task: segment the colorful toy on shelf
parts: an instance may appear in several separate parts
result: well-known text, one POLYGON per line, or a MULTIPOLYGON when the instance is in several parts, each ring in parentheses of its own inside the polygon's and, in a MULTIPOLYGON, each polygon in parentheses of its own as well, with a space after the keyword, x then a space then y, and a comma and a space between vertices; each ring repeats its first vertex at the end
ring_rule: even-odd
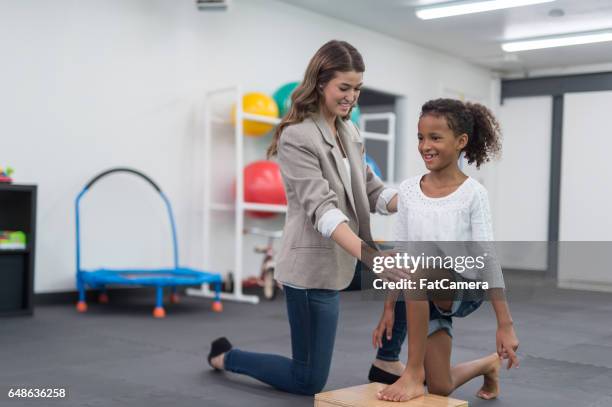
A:
POLYGON ((366 154, 365 159, 367 165, 369 165, 373 172, 380 178, 382 178, 382 174, 380 168, 374 160, 373 158, 366 154))
MULTIPOLYGON (((254 114, 271 118, 278 118, 279 114, 278 106, 272 97, 260 92, 250 92, 243 95, 243 111, 246 113, 254 114)), ((269 132, 275 125, 258 121, 243 119, 243 127, 245 135, 257 137, 262 136, 269 132)), ((232 106, 232 123, 236 124, 236 107, 232 106)))
POLYGON ((0 183, 12 183, 12 181, 13 181, 11 177, 14 172, 14 171, 11 167, 7 167, 4 170, 1 166, 0 168, 0 183))
MULTIPOLYGON (((277 163, 269 160, 260 160, 249 164, 244 169, 244 202, 267 204, 286 205, 287 203, 284 187, 281 176, 280 169, 277 163)), ((247 214, 252 217, 265 218, 273 217, 277 214, 268 212, 248 211, 247 214)))
POLYGON ((282 117, 288 113, 292 103, 291 96, 294 90, 299 86, 299 82, 289 82, 278 89, 274 92, 273 97, 277 104, 279 109, 279 116, 282 117))
POLYGON ((27 248, 26 236, 24 232, 20 231, 10 231, 0 231, 0 250, 23 250, 27 248))

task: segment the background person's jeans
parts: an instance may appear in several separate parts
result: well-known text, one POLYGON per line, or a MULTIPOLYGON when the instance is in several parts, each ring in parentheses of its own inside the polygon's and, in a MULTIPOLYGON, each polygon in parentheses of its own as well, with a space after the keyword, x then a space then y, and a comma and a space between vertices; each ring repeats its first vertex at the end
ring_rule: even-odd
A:
MULTIPOLYGON (((404 343, 407 333, 407 329, 406 310, 405 303, 402 299, 398 299, 395 304, 394 321, 391 340, 386 340, 386 333, 382 339, 382 347, 378 349, 376 357, 378 359, 388 361, 398 361, 402 345, 404 343)), ((364 289, 361 282, 368 281, 367 276, 363 278, 362 273, 369 273, 369 271, 365 271, 362 264, 359 260, 356 265, 355 274, 352 281, 345 291, 358 291, 364 289)))
MULTIPOLYGON (((453 335, 453 321, 452 317, 464 317, 470 314, 480 307, 483 301, 482 299, 479 300, 457 300, 453 302, 452 310, 448 311, 441 310, 431 301, 429 301, 429 316, 428 337, 440 330, 444 330, 452 339, 453 335)), ((401 299, 396 301, 394 315, 394 323, 391 340, 387 340, 385 335, 383 335, 382 342, 382 347, 378 349, 376 358, 385 361, 398 361, 402 345, 406 337, 407 332, 406 309, 406 303, 401 299)))
POLYGON ((382 347, 378 349, 376 357, 378 359, 386 361, 398 361, 402 345, 406 337, 407 331, 406 304, 403 300, 398 300, 395 305, 394 318, 394 324, 392 330, 392 336, 390 340, 387 340, 386 334, 383 334, 382 343, 382 347))
POLYGON ((324 387, 328 377, 335 340, 339 309, 339 292, 334 290, 308 289, 295 289, 284 285, 291 334, 292 348, 292 359, 278 355, 249 352, 237 349, 233 349, 226 353, 224 361, 226 370, 250 376, 281 390, 298 394, 313 395, 320 392, 324 387))

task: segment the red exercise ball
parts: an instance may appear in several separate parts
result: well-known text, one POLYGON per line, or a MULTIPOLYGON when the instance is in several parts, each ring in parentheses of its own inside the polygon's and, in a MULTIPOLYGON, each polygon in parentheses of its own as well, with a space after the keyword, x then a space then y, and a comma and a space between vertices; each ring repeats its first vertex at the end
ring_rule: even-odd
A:
MULTIPOLYGON (((244 198, 245 202, 255 203, 285 205, 287 204, 286 196, 279 167, 277 163, 267 160, 261 160, 249 164, 244 169, 244 198)), ((263 218, 273 217, 277 213, 253 211, 248 211, 247 214, 254 217, 263 218)))

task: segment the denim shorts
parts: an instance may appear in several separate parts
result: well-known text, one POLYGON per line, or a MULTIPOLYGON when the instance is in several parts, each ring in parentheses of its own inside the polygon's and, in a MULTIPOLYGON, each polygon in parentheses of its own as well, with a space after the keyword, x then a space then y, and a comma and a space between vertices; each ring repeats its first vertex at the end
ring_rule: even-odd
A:
MULTIPOLYGON (((429 302, 430 308, 430 313, 428 335, 429 336, 440 330, 445 330, 451 338, 453 337, 452 328, 453 317, 465 317, 475 311, 482 305, 484 295, 470 295, 470 297, 477 297, 477 299, 465 299, 466 296, 462 290, 459 290, 453 302, 450 310, 442 310, 432 301, 429 302)), ((453 275, 456 281, 470 281, 462 277, 460 274, 453 271, 453 275)))

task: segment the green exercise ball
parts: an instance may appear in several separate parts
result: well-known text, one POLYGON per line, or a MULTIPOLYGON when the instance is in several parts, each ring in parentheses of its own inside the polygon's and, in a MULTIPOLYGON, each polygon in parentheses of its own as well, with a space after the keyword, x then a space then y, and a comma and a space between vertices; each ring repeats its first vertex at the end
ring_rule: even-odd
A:
POLYGON ((273 95, 273 98, 276 102, 279 108, 279 117, 285 116, 289 111, 291 104, 291 95, 295 89, 299 84, 299 82, 291 82, 282 86, 275 91, 273 95))
POLYGON ((350 117, 350 119, 358 128, 359 126, 359 125, 361 113, 360 109, 358 105, 354 105, 356 106, 353 106, 350 117))

